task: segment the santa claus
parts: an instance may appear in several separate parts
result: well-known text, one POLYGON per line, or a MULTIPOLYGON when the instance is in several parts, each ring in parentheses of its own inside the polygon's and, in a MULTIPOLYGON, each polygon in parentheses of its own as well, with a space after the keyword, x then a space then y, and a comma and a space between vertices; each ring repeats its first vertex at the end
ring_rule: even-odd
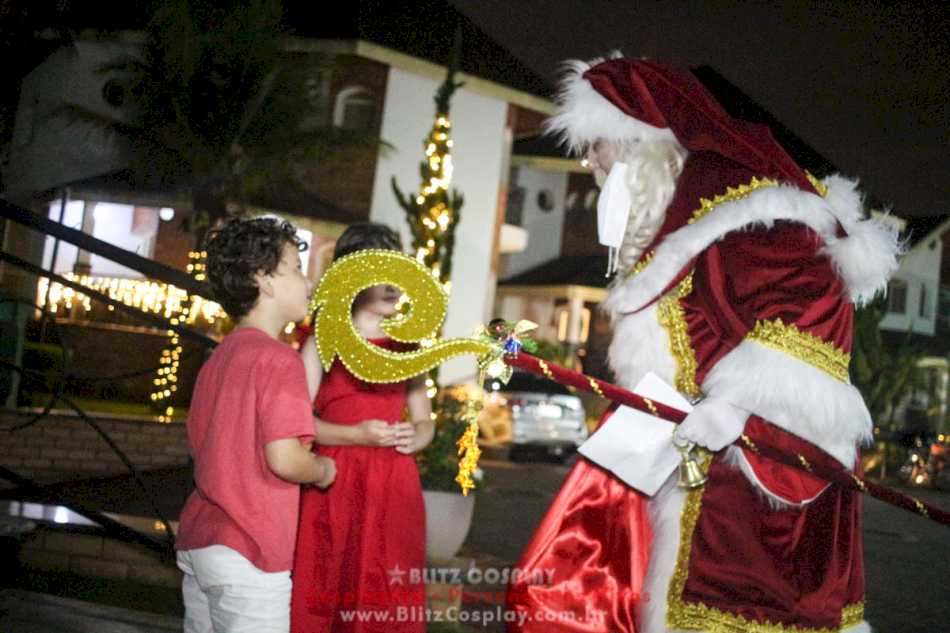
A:
POLYGON ((693 490, 682 489, 672 476, 652 498, 644 496, 584 459, 574 467, 518 565, 524 570, 545 570, 546 585, 512 584, 508 606, 521 614, 513 631, 757 631, 870 631, 864 618, 860 496, 758 456, 755 442, 763 438, 799 456, 805 469, 817 462, 857 467, 859 445, 871 439, 872 423, 862 399, 848 377, 853 307, 874 297, 896 268, 900 247, 895 233, 882 223, 866 219, 855 183, 835 175, 818 182, 792 160, 764 127, 732 119, 690 72, 652 61, 614 58, 569 64, 550 129, 588 162, 602 188, 597 211, 602 241, 611 246, 611 266, 617 273, 605 305, 615 325, 609 357, 617 384, 630 389, 651 370, 696 404, 676 434, 705 449, 703 463, 708 483, 693 490))

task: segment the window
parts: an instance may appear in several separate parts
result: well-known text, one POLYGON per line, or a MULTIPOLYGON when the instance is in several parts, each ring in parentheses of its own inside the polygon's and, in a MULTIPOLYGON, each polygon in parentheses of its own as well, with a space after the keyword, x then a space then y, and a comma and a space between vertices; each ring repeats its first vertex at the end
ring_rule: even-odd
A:
POLYGON ((906 311, 907 297, 907 284, 904 280, 894 279, 888 283, 888 312, 896 314, 904 314, 906 311))
MULTIPOLYGON (((65 226, 80 230, 96 238, 147 258, 152 258, 159 222, 158 208, 136 207, 131 205, 79 200, 70 200, 63 211, 62 220, 65 226)), ((142 277, 141 273, 123 266, 107 258, 81 250, 74 245, 62 241, 54 248, 55 238, 47 236, 44 251, 44 267, 59 274, 75 272, 101 277, 113 277, 137 279, 142 277), (56 252, 56 262, 52 261, 54 249, 56 252)), ((55 199, 49 204, 48 218, 59 223, 61 202, 55 199)))
POLYGON ((303 88, 305 97, 309 105, 316 110, 324 109, 329 94, 330 78, 330 70, 323 68, 315 68, 307 74, 303 82, 303 88))
POLYGON ((105 102, 115 108, 120 108, 125 104, 127 97, 127 90, 124 82, 117 78, 113 78, 106 81, 102 88, 102 96, 105 102))
POLYGON ((526 195, 525 189, 518 184, 519 180, 520 172, 517 167, 511 167, 509 174, 509 184, 505 217, 505 223, 515 226, 521 227, 523 223, 525 194, 526 195))
POLYGON ((376 103, 370 92, 362 87, 355 86, 343 89, 337 96, 334 109, 333 122, 335 126, 350 130, 370 130, 374 126, 376 111, 376 103))
POLYGON ((28 145, 33 142, 37 126, 37 121, 40 104, 38 97, 25 101, 17 117, 16 122, 17 130, 14 136, 16 147, 28 145))
POLYGON ((930 298, 928 293, 926 284, 922 284, 921 287, 919 300, 918 313, 919 317, 929 319, 930 317, 930 298))

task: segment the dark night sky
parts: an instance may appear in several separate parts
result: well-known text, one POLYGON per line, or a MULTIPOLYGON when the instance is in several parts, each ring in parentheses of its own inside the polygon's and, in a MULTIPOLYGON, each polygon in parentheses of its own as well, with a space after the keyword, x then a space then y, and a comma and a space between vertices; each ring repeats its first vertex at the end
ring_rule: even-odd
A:
POLYGON ((452 0, 452 4, 533 70, 552 81, 561 60, 571 58, 589 59, 619 48, 626 56, 644 56, 689 66, 710 65, 772 113, 790 129, 837 165, 844 174, 861 178, 862 187, 906 217, 950 213, 950 115, 947 107, 950 87, 950 3, 866 1, 706 2, 591 0, 452 0))

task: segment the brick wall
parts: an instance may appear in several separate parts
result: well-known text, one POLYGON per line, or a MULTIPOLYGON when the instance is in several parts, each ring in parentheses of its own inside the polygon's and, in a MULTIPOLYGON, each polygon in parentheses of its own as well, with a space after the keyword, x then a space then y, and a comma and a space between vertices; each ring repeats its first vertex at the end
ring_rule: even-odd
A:
MULTIPOLYGON (((33 414, 10 410, 0 410, 0 464, 21 475, 46 483, 82 478, 127 474, 127 469, 105 442, 90 426, 77 417, 63 415, 48 416, 38 423, 14 433, 2 430, 29 421, 33 414)), ((179 423, 164 424, 148 421, 96 418, 99 424, 125 453, 133 464, 143 470, 186 465, 189 459, 185 426, 179 423)))
MULTIPOLYGON (((168 345, 168 337, 163 333, 148 329, 125 330, 92 324, 57 323, 56 330, 61 336, 63 346, 72 351, 68 392, 84 397, 106 400, 117 400, 147 404, 153 389, 154 369, 158 367, 162 352, 168 345), (118 380, 101 380, 109 376, 126 376, 118 380)), ((177 407, 187 407, 191 399, 192 389, 208 353, 204 346, 189 339, 181 338, 182 351, 177 383, 178 389, 168 403, 177 407)))
POLYGON ((158 553, 137 544, 119 541, 99 535, 95 530, 77 529, 67 529, 57 526, 39 525, 36 529, 22 537, 19 559, 26 568, 35 570, 71 572, 82 576, 120 580, 130 580, 152 585, 176 587, 180 584, 181 574, 172 562, 163 560, 158 553))
MULTIPOLYGON (((368 219, 373 192, 377 157, 380 150, 376 147, 357 147, 343 150, 334 149, 321 158, 316 166, 302 168, 301 180, 308 184, 313 194, 334 205, 353 213, 357 219, 368 219)), ((329 116, 332 117, 333 106, 340 92, 348 88, 359 87, 367 91, 376 102, 374 120, 370 129, 365 131, 369 136, 378 135, 381 129, 389 67, 381 63, 351 55, 340 55, 336 59, 329 95, 329 116)), ((417 151, 421 157, 423 138, 420 137, 417 151)), ((387 189, 379 195, 392 195, 387 189)))

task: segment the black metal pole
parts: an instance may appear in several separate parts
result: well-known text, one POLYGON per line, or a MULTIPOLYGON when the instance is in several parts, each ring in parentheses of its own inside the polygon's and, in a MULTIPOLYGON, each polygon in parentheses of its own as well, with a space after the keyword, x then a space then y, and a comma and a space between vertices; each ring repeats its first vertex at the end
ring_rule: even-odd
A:
MULTIPOLYGON (((65 188, 62 192, 61 197, 59 220, 60 225, 64 224, 65 209, 69 199, 69 188, 65 188)), ((55 266, 58 254, 60 240, 58 236, 54 238, 52 254, 49 270, 51 273, 55 273, 55 266)), ((51 282, 48 282, 43 303, 43 307, 48 307, 52 284, 51 282)), ((44 328, 44 339, 46 333, 44 328)))

